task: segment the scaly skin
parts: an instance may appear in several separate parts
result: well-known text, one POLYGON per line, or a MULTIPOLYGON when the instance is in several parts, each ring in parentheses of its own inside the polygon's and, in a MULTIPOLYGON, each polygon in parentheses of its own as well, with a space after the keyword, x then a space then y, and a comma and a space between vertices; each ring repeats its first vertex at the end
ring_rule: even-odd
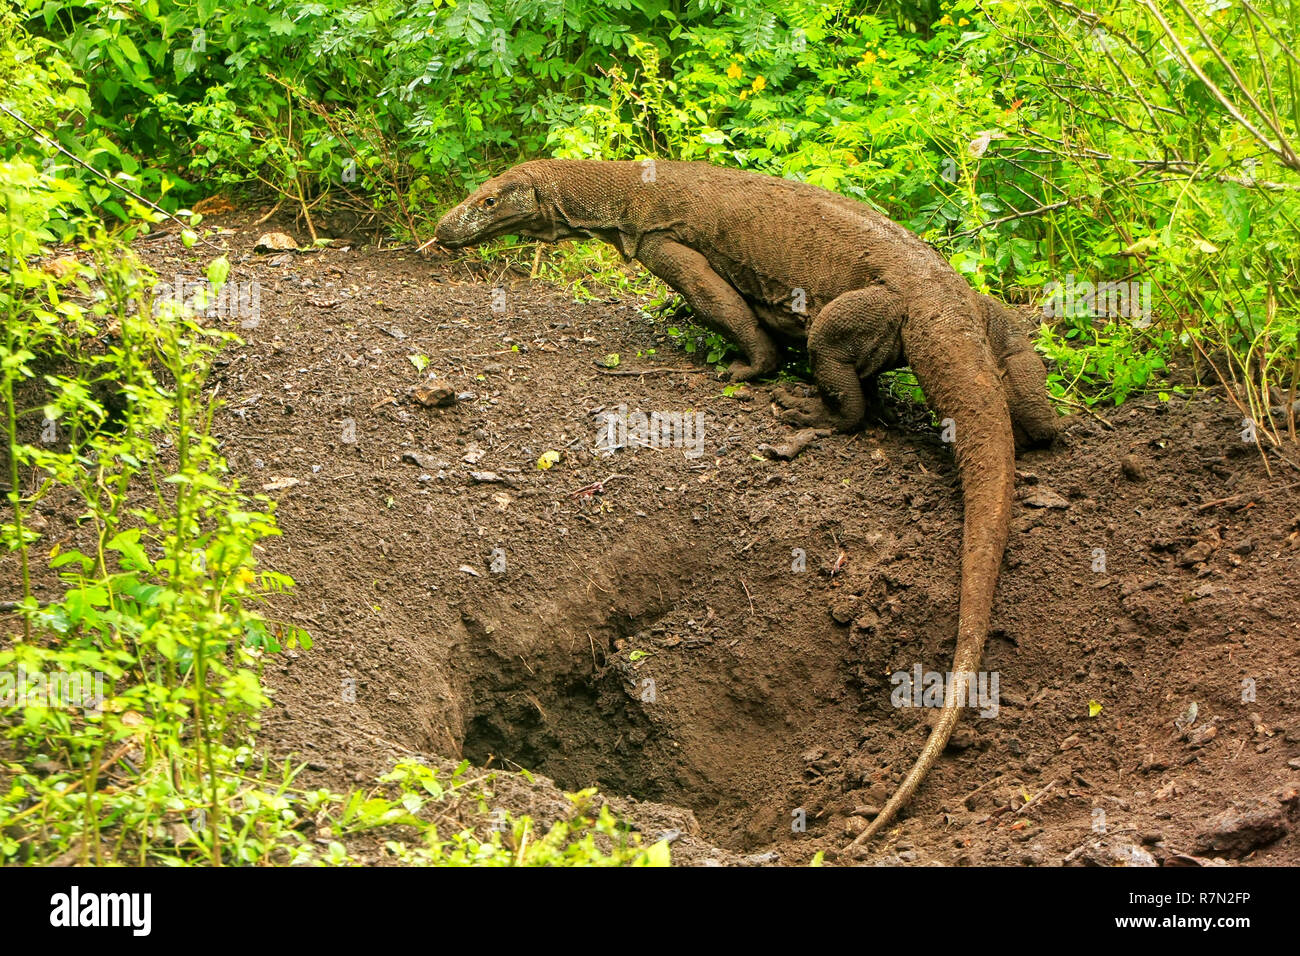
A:
MULTIPOLYGON (((963 487, 964 517, 959 625, 953 665, 954 683, 980 666, 998 574, 1007 539, 1014 478, 1014 439, 1043 443, 1056 436, 1056 416, 1045 395, 1045 369, 1006 305, 975 293, 938 253, 906 229, 859 202, 801 183, 696 163, 537 160, 520 165, 489 181, 441 219, 434 234, 442 245, 455 249, 509 233, 549 241, 589 235, 610 242, 627 258, 635 258, 682 295, 703 324, 734 339, 745 357, 728 370, 737 381, 772 373, 778 364, 774 336, 806 341, 815 379, 825 401, 813 410, 791 408, 781 417, 794 424, 829 424, 844 431, 859 426, 868 405, 862 383, 884 370, 911 365, 933 409, 955 425, 955 457, 963 487)), ((961 713, 961 695, 949 695, 916 764, 855 845, 882 831, 909 800, 945 747, 961 713)))

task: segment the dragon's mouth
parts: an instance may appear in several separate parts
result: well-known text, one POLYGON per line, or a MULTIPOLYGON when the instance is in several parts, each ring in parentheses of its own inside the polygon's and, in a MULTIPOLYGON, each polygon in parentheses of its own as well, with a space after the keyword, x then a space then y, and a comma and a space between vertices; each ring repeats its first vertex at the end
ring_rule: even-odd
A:
POLYGON ((532 218, 526 214, 517 214, 495 220, 467 230, 459 230, 454 227, 444 227, 442 223, 435 227, 435 235, 439 244, 446 248, 457 249, 481 243, 501 236, 519 232, 532 218))
POLYGON ((452 211, 436 225, 434 231, 435 237, 439 244, 446 248, 460 248, 475 241, 475 232, 464 233, 456 228, 455 210, 452 211))

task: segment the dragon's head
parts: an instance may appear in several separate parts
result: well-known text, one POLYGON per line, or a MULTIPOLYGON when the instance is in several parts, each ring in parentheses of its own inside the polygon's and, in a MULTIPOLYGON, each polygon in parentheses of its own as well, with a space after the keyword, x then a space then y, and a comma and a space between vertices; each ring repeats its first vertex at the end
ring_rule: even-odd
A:
POLYGON ((545 216, 533 181, 524 164, 487 181, 462 202, 443 216, 435 228, 435 238, 440 245, 449 248, 460 248, 477 244, 507 234, 532 235, 545 226, 545 216))

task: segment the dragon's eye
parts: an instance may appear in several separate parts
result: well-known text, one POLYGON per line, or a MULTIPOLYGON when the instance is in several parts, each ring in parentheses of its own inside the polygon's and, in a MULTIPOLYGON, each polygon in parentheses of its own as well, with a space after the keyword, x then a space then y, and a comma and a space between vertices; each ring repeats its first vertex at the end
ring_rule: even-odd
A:
POLYGON ((484 202, 485 206, 490 208, 494 206, 497 200, 493 197, 489 197, 484 202))

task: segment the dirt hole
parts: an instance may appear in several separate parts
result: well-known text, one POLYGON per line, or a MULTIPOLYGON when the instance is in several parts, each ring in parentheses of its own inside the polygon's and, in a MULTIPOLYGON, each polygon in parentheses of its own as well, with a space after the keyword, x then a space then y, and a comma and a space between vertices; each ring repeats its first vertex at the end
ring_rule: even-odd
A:
MULTIPOLYGON (((608 791, 643 799, 688 804, 663 763, 665 734, 646 713, 633 676, 626 674, 607 646, 597 649, 598 664, 582 674, 561 661, 532 662, 532 673, 520 666, 512 673, 482 674, 472 694, 462 743, 463 755, 476 764, 522 768, 544 773, 570 792, 594 785, 608 791)), ((644 693, 652 700, 654 692, 651 683, 644 693)))
MULTIPOLYGON (((855 752, 864 716, 859 667, 849 660, 860 652, 811 593, 816 575, 792 575, 775 559, 770 577, 753 577, 744 585, 725 569, 736 541, 686 529, 627 541, 549 585, 545 599, 521 602, 513 588, 480 587, 475 602, 460 609, 462 631, 449 645, 460 719, 442 723, 457 727, 463 756, 481 766, 521 767, 546 775, 569 792, 596 785, 604 792, 692 809, 708 840, 720 846, 748 850, 769 845, 789 828, 790 813, 809 804, 818 775, 809 769, 810 751, 855 752), (766 595, 769 615, 756 614, 745 589, 766 595)), ((826 780, 818 793, 841 790, 826 780)))
MULTIPOLYGON (((846 675, 834 676, 840 656, 828 647, 819 652, 773 640, 771 622, 750 618, 748 601, 736 580, 717 575, 713 541, 663 535, 625 544, 552 585, 545 603, 516 606, 486 587, 471 609, 461 608, 462 632, 452 642, 450 668, 455 675, 462 754, 477 765, 527 769, 546 775, 569 792, 597 785, 603 792, 687 807, 694 812, 710 842, 744 849, 771 841, 771 818, 799 805, 797 790, 805 770, 798 755, 836 723, 842 732, 855 724, 840 708, 822 722, 810 718, 818 683, 845 684, 846 675), (766 838, 748 835, 757 816, 766 838), (821 672, 814 679, 802 671, 812 661, 821 672), (736 620, 753 620, 749 630, 735 628, 736 620)), ((806 622, 792 620, 789 633, 801 634, 806 622)))

